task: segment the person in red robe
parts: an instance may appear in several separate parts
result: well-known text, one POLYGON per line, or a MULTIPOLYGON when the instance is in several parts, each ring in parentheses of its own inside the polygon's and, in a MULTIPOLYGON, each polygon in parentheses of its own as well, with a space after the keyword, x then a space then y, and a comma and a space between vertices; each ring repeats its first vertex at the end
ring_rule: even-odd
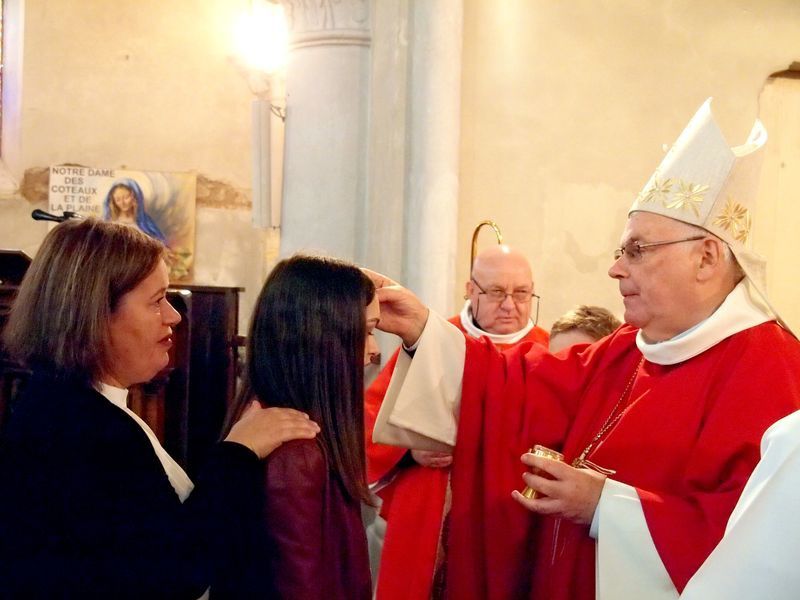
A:
MULTIPOLYGON (((368 482, 375 484, 382 501, 381 515, 387 522, 378 575, 377 596, 379 600, 423 600, 431 597, 436 565, 441 564, 443 557, 440 534, 449 504, 446 499, 449 489, 451 453, 407 449, 374 442, 372 438, 376 418, 390 381, 397 358, 397 351, 365 393, 365 423, 368 482)), ((530 264, 524 255, 504 245, 490 247, 476 256, 470 277, 466 284, 465 305, 460 314, 448 320, 465 335, 477 339, 484 337, 490 340, 499 348, 508 348, 527 341, 547 347, 549 336, 531 317, 534 286, 530 264)))
POLYGON ((608 275, 617 280, 624 301, 626 325, 596 344, 575 346, 552 355, 528 343, 500 353, 491 344, 464 338, 405 290, 384 286, 378 292, 382 307, 381 329, 399 334, 410 352, 402 352, 378 422, 455 448, 445 593, 447 598, 524 598, 565 600, 675 598, 721 538, 729 516, 759 457, 759 440, 769 425, 800 407, 800 346, 764 293, 764 262, 745 245, 751 232, 759 152, 767 136, 759 122, 745 145, 730 149, 712 117, 707 101, 688 125, 634 203, 608 275), (563 453, 563 462, 524 453, 536 443, 563 453), (540 495, 531 499, 518 491, 524 484, 540 495))

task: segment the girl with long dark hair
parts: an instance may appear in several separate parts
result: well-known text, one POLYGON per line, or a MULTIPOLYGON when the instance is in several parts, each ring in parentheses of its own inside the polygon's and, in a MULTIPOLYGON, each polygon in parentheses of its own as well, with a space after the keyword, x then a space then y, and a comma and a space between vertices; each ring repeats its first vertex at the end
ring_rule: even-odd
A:
POLYGON ((233 422, 255 397, 264 406, 294 408, 308 413, 323 429, 315 441, 289 442, 274 452, 264 466, 264 495, 253 500, 263 504, 263 519, 257 523, 242 523, 241 542, 224 557, 220 581, 211 587, 214 598, 316 598, 357 600, 371 598, 367 545, 360 512, 361 502, 370 502, 365 473, 363 410, 363 368, 378 351, 371 333, 379 320, 378 302, 372 282, 356 266, 330 258, 296 256, 282 261, 273 269, 258 298, 248 337, 246 383, 229 417, 233 422))

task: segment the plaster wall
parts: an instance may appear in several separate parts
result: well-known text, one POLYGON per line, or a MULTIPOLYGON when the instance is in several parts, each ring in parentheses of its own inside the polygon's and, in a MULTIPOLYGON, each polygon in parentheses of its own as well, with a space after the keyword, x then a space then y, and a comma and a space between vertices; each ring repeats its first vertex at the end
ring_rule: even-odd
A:
MULTIPOLYGON (((127 167, 138 170, 195 171, 223 190, 205 188, 206 196, 198 194, 195 283, 244 286, 240 327, 244 329, 267 266, 267 250, 276 255, 276 237, 250 227, 251 150, 250 89, 233 62, 232 30, 236 18, 249 7, 247 0, 170 0, 119 0, 114 2, 59 0, 7 0, 18 7, 24 34, 9 36, 22 45, 19 85, 9 92, 20 97, 16 144, 2 158, 17 183, 28 170, 66 162, 108 168, 127 167)), ((35 252, 47 227, 29 219, 30 209, 39 206, 17 196, 0 200, 0 245, 35 252)))
MULTIPOLYGON (((546 327, 573 305, 583 303, 603 305, 622 315, 616 283, 606 275, 631 203, 663 156, 662 146, 671 144, 706 97, 715 96, 713 109, 731 145, 743 143, 758 112, 758 98, 768 76, 800 59, 800 3, 792 0, 573 0, 564 3, 545 0, 465 0, 463 61, 458 265, 454 295, 460 298, 468 273, 471 232, 478 221, 491 217, 501 226, 506 242, 521 249, 532 261, 537 292, 543 296, 540 324, 546 327)), ((771 285, 794 286, 795 274, 772 274, 771 285)), ((488 232, 481 236, 481 248, 494 241, 488 232)))
POLYGON ((248 7, 246 0, 173 1, 166 3, 153 0, 124 0, 113 2, 54 0, 26 0, 23 93, 23 122, 22 161, 24 167, 69 161, 111 167, 125 166, 145 170, 196 170, 249 188, 250 168, 250 95, 246 83, 231 62, 233 20, 248 7))
MULTIPOLYGON (((758 112, 758 98, 767 76, 800 59, 800 4, 793 0, 573 0, 567 3, 542 0, 465 0, 463 54, 457 273, 452 283, 454 304, 459 307, 468 269, 470 231, 479 220, 492 217, 502 227, 506 240, 530 256, 542 302, 541 323, 544 327, 577 302, 601 304, 622 313, 615 283, 605 275, 613 249, 618 243, 628 206, 662 156, 662 145, 671 143, 706 96, 715 96, 714 110, 731 143, 742 142, 758 112)), ((20 110, 17 141, 3 158, 18 181, 26 170, 63 162, 138 169, 195 171, 230 188, 234 193, 198 198, 196 282, 244 286, 242 328, 268 265, 277 253, 277 233, 263 233, 249 227, 250 149, 250 90, 231 61, 231 26, 248 0, 171 1, 121 0, 114 2, 55 0, 6 0, 24 22, 24 35, 7 32, 6 39, 22 44, 20 86, 3 92, 20 110)), ((0 245, 34 252, 47 228, 28 219, 29 202, 17 196, 0 200, 0 245)), ((769 285, 791 286, 790 278, 772 272, 769 285)))

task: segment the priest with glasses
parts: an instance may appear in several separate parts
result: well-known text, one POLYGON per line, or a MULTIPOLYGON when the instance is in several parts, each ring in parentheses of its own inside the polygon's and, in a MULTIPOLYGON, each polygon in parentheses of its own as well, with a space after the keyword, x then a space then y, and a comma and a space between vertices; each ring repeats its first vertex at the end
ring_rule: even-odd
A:
MULTIPOLYGON (((444 572, 442 568, 446 556, 442 534, 450 504, 448 497, 450 469, 453 460, 451 448, 447 446, 426 450, 409 450, 372 439, 375 419, 387 390, 397 359, 396 353, 366 392, 366 444, 368 479, 382 499, 381 515, 387 522, 378 575, 377 600, 428 600, 433 594, 434 586, 441 582, 444 572)), ((470 278, 465 285, 465 303, 461 312, 449 320, 465 337, 490 339, 499 349, 531 342, 546 348, 549 338, 548 333, 537 325, 539 297, 536 293, 530 264, 522 253, 504 244, 496 224, 488 221, 478 226, 473 237, 473 256, 476 249, 477 235, 482 225, 492 225, 499 241, 476 255, 471 262, 470 278)))

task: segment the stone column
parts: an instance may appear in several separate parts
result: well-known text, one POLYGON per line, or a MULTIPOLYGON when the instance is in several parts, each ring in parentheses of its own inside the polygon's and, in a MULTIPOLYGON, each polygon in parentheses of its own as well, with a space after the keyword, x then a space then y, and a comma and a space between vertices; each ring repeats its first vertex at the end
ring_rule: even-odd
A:
POLYGON ((463 0, 284 0, 292 34, 292 46, 287 73, 287 109, 281 243, 281 256, 303 249, 321 251, 366 264, 404 282, 434 308, 447 315, 453 311, 458 203, 458 177, 463 0))
POLYGON ((405 283, 441 314, 452 314, 458 213, 458 173, 460 130, 460 90, 462 19, 462 0, 375 0, 373 20, 372 67, 367 225, 363 233, 361 254, 365 263, 405 283))
POLYGON ((365 203, 367 105, 369 94, 369 53, 370 47, 369 8, 368 0, 283 0, 292 38, 287 70, 284 187, 282 213, 280 254, 286 256, 300 250, 318 251, 352 260, 356 259, 359 230, 365 203))
POLYGON ((429 306, 447 316, 453 312, 453 287, 462 283, 455 281, 455 266, 458 214, 462 26, 463 20, 462 0, 414 0, 412 4, 411 18, 410 85, 412 101, 409 113, 409 154, 407 202, 408 236, 406 282, 429 306))

